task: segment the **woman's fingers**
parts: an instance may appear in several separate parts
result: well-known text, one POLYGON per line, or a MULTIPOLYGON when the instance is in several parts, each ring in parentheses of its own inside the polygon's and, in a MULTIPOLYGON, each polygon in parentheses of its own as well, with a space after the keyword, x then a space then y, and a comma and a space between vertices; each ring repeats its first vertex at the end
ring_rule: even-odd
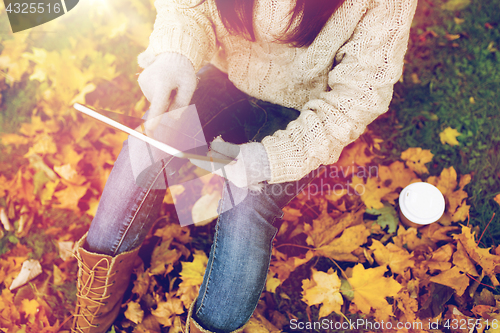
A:
POLYGON ((238 156, 240 152, 240 146, 238 145, 227 142, 214 140, 211 144, 210 146, 212 150, 221 154, 225 156, 234 158, 238 157, 238 156))
POLYGON ((162 90, 162 87, 157 86, 153 98, 152 98, 148 116, 146 123, 144 124, 147 136, 152 136, 154 131, 160 123, 163 114, 168 111, 172 102, 172 97, 175 93, 175 90, 167 88, 162 90))
POLYGON ((194 80, 187 80, 178 82, 177 89, 171 105, 168 111, 178 109, 189 105, 190 102, 196 88, 196 80, 194 76, 194 80))

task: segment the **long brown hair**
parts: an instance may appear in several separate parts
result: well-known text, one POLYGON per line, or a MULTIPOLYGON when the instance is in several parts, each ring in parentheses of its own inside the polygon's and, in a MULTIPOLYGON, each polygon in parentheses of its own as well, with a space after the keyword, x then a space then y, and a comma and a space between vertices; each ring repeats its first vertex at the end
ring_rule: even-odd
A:
MULTIPOLYGON (((345 0, 297 0, 293 9, 289 14, 290 18, 289 22, 282 36, 277 37, 278 42, 291 44, 296 47, 309 46, 314 40, 329 19, 345 0), (292 24, 296 18, 300 18, 300 23, 292 29, 292 24)), ((244 34, 248 40, 255 41, 255 35, 253 27, 253 11, 255 0, 214 0, 218 10, 221 19, 226 29, 233 34, 244 34)), ((196 5, 202 5, 207 0, 203 0, 196 5)))

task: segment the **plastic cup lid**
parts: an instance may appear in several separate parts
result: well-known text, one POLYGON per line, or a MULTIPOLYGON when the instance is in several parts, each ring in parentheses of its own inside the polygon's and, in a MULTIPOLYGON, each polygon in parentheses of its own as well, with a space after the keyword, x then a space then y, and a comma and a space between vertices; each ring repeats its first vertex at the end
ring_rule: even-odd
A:
POLYGON ((399 197, 399 204, 401 211, 407 219, 414 223, 423 225, 432 223, 438 220, 444 212, 445 208, 445 201, 443 195, 437 187, 425 182, 417 182, 409 185, 402 190, 399 197))

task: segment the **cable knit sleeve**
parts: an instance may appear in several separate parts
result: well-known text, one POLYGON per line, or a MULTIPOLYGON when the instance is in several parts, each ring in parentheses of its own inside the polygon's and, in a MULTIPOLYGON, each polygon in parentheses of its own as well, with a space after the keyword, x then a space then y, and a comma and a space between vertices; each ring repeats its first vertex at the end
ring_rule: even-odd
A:
POLYGON ((216 37, 213 20, 214 15, 218 15, 216 7, 212 0, 205 1, 202 5, 194 7, 201 0, 156 0, 154 4, 158 13, 154 24, 154 29, 149 39, 149 45, 147 49, 138 56, 138 63, 140 67, 145 68, 150 65, 158 54, 166 52, 174 52, 182 54, 187 57, 191 61, 196 72, 215 54, 216 48, 216 37))
POLYGON ((402 74, 404 56, 406 52, 410 28, 416 6, 416 0, 375 0, 371 1, 349 40, 339 49, 335 56, 334 65, 328 76, 328 88, 316 99, 311 99, 304 105, 298 118, 290 123, 285 130, 281 130, 261 140, 268 154, 272 174, 270 183, 276 183, 298 180, 321 165, 335 163, 338 159, 343 148, 356 139, 364 132, 366 126, 387 110, 393 94, 393 87, 402 74))

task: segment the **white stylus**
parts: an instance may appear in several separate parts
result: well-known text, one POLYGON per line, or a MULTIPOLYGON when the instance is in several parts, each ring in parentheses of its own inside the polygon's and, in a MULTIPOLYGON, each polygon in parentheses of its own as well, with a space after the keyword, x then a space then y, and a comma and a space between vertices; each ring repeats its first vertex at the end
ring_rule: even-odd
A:
POLYGON ((194 159, 214 162, 227 164, 233 161, 231 160, 221 159, 217 158, 213 158, 208 156, 186 153, 181 151, 161 142, 147 136, 126 126, 95 111, 85 106, 75 102, 74 107, 75 109, 92 117, 107 124, 124 132, 138 139, 150 144, 155 147, 171 155, 181 158, 194 159))

